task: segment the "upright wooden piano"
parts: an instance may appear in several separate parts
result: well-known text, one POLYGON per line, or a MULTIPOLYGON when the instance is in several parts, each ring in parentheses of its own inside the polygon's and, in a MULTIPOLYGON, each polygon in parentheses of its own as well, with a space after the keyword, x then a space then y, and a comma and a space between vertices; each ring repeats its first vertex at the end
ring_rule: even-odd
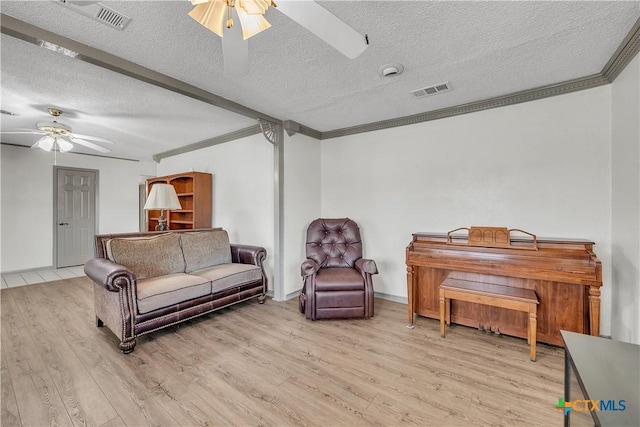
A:
MULTIPOLYGON (((506 244, 491 245, 470 244, 469 236, 450 233, 415 233, 411 242, 406 249, 408 300, 408 319, 411 326, 414 321, 414 314, 439 319, 439 286, 447 277, 459 279, 535 290, 539 300, 537 319, 537 341, 555 345, 563 346, 560 329, 598 336, 600 317, 600 288, 602 284, 602 266, 593 250, 593 242, 581 240, 555 239, 540 239, 525 237, 514 238, 508 235, 506 244)), ((498 329, 502 333, 527 339, 527 314, 521 312, 460 301, 452 301, 450 322, 473 327, 483 325, 498 329)))

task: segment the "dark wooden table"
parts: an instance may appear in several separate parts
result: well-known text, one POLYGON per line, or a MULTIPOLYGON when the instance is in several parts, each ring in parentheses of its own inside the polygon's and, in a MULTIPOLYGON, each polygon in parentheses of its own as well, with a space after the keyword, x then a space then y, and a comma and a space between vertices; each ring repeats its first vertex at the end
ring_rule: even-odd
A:
POLYGON ((573 421, 585 420, 585 414, 591 414, 593 426, 640 426, 640 346, 633 344, 576 333, 562 330, 561 335, 565 345, 565 402, 573 402, 575 407, 566 413, 564 426, 577 425, 573 421), (577 382, 579 386, 578 391, 570 385, 577 382), (598 410, 584 410, 588 408, 598 410), (582 393, 582 396, 573 395, 582 393))

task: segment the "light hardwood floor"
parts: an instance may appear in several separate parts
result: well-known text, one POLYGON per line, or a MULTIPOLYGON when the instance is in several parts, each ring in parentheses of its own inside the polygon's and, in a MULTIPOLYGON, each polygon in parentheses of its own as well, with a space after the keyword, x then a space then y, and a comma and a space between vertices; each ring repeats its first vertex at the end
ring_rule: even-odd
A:
POLYGON ((539 344, 537 363, 530 362, 526 340, 494 335, 461 326, 451 326, 445 339, 440 338, 438 321, 418 317, 415 330, 406 329, 406 305, 376 299, 376 316, 371 319, 308 322, 297 310, 297 302, 247 302, 138 339, 134 353, 123 356, 117 348, 117 339, 105 328, 95 328, 92 290, 88 277, 2 289, 1 426, 85 425, 94 426, 253 425, 356 426, 440 425, 561 425, 563 417, 554 407, 563 390, 563 349, 539 344))

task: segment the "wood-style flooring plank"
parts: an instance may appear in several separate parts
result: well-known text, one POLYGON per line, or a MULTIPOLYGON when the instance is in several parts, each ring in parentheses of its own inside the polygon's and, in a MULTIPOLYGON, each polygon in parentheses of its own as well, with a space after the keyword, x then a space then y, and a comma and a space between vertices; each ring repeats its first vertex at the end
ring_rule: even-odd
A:
POLYGON ((72 421, 58 391, 54 381, 47 371, 42 371, 28 375, 24 375, 17 378, 13 381, 15 396, 21 416, 21 422, 23 426, 66 425, 81 425, 72 421))
MULTIPOLYGON (((26 325, 26 321, 22 310, 14 300, 13 295, 16 289, 2 291, 2 363, 3 401, 15 399, 18 412, 20 413, 20 425, 70 425, 71 421, 44 362, 39 353, 39 344, 34 341, 26 325), (13 397, 3 395, 10 389, 13 393, 13 397), (5 387, 5 381, 10 381, 11 389, 5 387)), ((4 423, 4 412, 2 425, 17 425, 4 423)))
POLYGON ((59 306, 44 294, 43 290, 48 284, 39 284, 26 287, 10 289, 26 320, 31 334, 36 342, 40 344, 40 354, 72 421, 76 425, 100 425, 118 416, 118 414, 111 405, 105 405, 107 399, 74 352, 73 347, 74 343, 68 341, 60 320, 52 313, 51 308, 59 306))
MULTIPOLYGON (((153 392, 144 384, 126 375, 132 366, 130 358, 123 358, 120 352, 114 352, 112 343, 102 339, 102 333, 107 332, 104 328, 89 329, 85 326, 93 321, 94 313, 83 303, 85 309, 70 311, 65 309, 64 305, 51 305, 48 309, 51 316, 59 321, 68 340, 73 343, 72 350, 85 367, 106 398, 122 420, 128 425, 174 425, 177 421, 152 397, 153 392)), ((75 288, 64 286, 64 282, 58 282, 42 287, 43 294, 48 298, 62 297, 73 304, 79 304, 81 299, 92 298, 91 288, 81 285, 85 279, 74 279, 69 283, 79 283, 75 288)))
MULTIPOLYGON (((6 363, 1 365, 0 370, 1 391, 0 400, 0 407, 1 411, 0 418, 0 425, 5 426, 17 426, 22 424, 21 422, 15 395, 9 371, 6 363)), ((6 357, 3 349, 1 356, 3 361, 6 357)))
POLYGON ((1 307, 1 320, 0 324, 1 328, 2 348, 2 369, 8 369, 13 378, 38 372, 45 371, 46 367, 40 355, 40 344, 35 342, 29 331, 27 320, 23 316, 22 309, 17 305, 13 295, 14 289, 2 290, 1 307))

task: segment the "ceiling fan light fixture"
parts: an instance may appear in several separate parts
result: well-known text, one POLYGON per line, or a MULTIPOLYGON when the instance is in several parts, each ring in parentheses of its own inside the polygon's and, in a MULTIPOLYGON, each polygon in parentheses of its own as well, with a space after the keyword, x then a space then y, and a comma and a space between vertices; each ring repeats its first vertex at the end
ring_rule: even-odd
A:
POLYGON ((236 0, 238 6, 244 10, 248 14, 261 14, 261 15, 265 14, 269 6, 276 6, 271 0, 236 0))
POLYGON ((246 40, 251 37, 259 33, 264 30, 268 29, 272 25, 260 14, 249 14, 245 12, 242 8, 235 8, 242 28, 243 40, 246 40))
POLYGON ((37 127, 40 131, 47 132, 57 134, 65 134, 71 132, 71 127, 59 122, 53 121, 55 122, 38 122, 37 127))
POLYGON ((205 27, 216 34, 221 37, 223 36, 223 25, 227 7, 226 0, 215 0, 204 3, 197 4, 189 13, 192 18, 205 27))
POLYGON ((63 138, 56 138, 56 143, 60 152, 66 152, 70 151, 73 147, 74 146, 70 142, 63 138))
POLYGON ((223 37, 224 26, 231 28, 233 24, 231 17, 232 8, 236 10, 242 28, 243 38, 245 40, 262 31, 270 27, 270 23, 263 16, 269 6, 276 4, 269 0, 211 0, 204 2, 197 0, 191 0, 195 6, 188 15, 205 27, 219 36, 223 37), (224 20, 228 15, 228 20, 224 20))
POLYGON ((54 138, 49 135, 46 135, 40 139, 34 144, 33 148, 39 148, 45 151, 51 151, 54 145, 54 138))
POLYGON ((40 122, 36 124, 37 130, 0 132, 3 134, 33 134, 41 136, 31 147, 33 149, 39 148, 45 151, 53 151, 67 152, 73 149, 76 144, 104 153, 109 153, 111 150, 95 143, 90 141, 95 141, 108 144, 114 144, 111 140, 104 138, 93 136, 73 133, 71 127, 61 123, 56 120, 63 112, 56 108, 49 108, 48 112, 55 119, 51 122, 40 122))

